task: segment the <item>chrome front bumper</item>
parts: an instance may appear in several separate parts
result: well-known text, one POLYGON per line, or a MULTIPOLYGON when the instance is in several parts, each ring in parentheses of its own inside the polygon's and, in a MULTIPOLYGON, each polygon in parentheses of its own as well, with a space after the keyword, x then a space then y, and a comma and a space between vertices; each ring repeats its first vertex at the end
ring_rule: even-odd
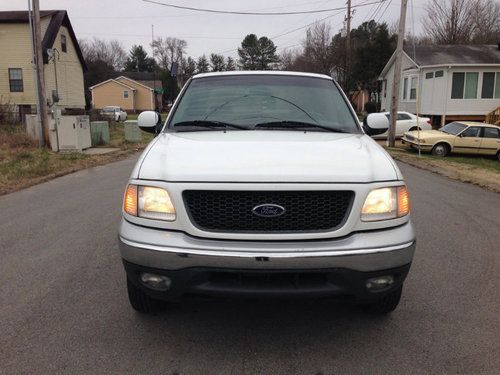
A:
POLYGON ((411 263, 415 249, 415 233, 411 222, 392 228, 355 233, 341 238, 303 241, 245 241, 201 239, 190 236, 182 232, 170 231, 139 226, 122 219, 119 231, 119 245, 122 257, 125 261, 142 266, 168 270, 178 270, 194 267, 207 267, 237 269, 267 269, 271 270, 302 269, 343 268, 365 272, 382 270, 399 267, 411 263))

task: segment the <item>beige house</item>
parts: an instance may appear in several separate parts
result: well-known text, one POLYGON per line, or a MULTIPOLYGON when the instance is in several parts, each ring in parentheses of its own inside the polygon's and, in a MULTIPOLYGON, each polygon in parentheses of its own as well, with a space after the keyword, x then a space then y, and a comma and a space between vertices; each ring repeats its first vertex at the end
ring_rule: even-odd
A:
MULTIPOLYGON (((53 105, 53 93, 57 92, 59 97, 58 108, 81 109, 85 108, 84 85, 84 78, 83 74, 86 69, 84 59, 66 11, 62 10, 40 11, 41 17, 42 41, 46 95, 49 105, 53 105)), ((16 111, 22 119, 24 113, 31 113, 36 111, 36 99, 34 79, 34 72, 32 64, 32 44, 30 32, 28 11, 8 11, 0 13, 0 105, 8 105, 16 111)))
MULTIPOLYGON (((118 106, 129 112, 138 112, 146 110, 155 110, 159 103, 161 103, 161 94, 157 94, 156 103, 155 100, 155 95, 153 87, 153 81, 140 81, 129 78, 125 76, 120 76, 113 79, 109 79, 93 86, 89 88, 92 95, 92 107, 96 109, 100 109, 106 106, 118 106)), ((161 85, 160 81, 157 82, 161 85)))

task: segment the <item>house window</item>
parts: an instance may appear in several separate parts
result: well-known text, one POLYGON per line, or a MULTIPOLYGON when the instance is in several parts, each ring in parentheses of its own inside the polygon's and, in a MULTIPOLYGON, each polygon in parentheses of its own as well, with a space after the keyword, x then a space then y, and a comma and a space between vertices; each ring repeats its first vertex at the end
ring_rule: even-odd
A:
POLYGON ((427 74, 426 72, 425 78, 428 79, 432 79, 434 76, 434 72, 428 72, 427 74))
POLYGON ((403 87, 403 100, 406 100, 407 96, 408 82, 408 78, 404 78, 403 87))
POLYGON ((410 100, 416 100, 417 94, 417 90, 418 78, 416 77, 412 77, 411 79, 410 96, 410 100))
POLYGON ((66 37, 65 35, 61 35, 61 48, 62 52, 67 52, 67 44, 66 37))
POLYGON ((483 73, 483 78, 482 91, 481 98, 489 99, 496 98, 496 99, 500 98, 500 73, 488 72, 483 73))
POLYGON ((436 71, 435 74, 435 78, 443 77, 444 73, 444 71, 442 70, 438 70, 440 71, 436 71))
POLYGON ((452 90, 451 99, 477 99, 478 81, 479 73, 475 72, 470 72, 466 73, 461 72, 457 73, 453 73, 452 84, 452 90))
POLYGON ((9 78, 10 92, 23 92, 23 86, 22 69, 20 68, 10 68, 8 69, 9 73, 9 78))
POLYGON ((473 73, 466 73, 465 80, 465 91, 464 95, 465 99, 476 99, 477 97, 478 85, 478 81, 479 73, 475 72, 473 73))
POLYGON ((123 98, 127 99, 129 97, 129 93, 128 90, 124 90, 123 93, 123 98))

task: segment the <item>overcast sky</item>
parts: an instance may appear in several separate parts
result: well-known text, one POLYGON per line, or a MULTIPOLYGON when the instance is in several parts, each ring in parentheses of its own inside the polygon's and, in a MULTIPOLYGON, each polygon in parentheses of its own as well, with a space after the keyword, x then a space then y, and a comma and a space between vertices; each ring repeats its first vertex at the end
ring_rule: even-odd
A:
MULTIPOLYGON (((342 29, 345 12, 334 11, 325 13, 278 16, 257 16, 202 13, 170 8, 137 0, 40 0, 41 9, 66 9, 78 38, 87 39, 94 37, 120 40, 128 51, 133 44, 142 44, 150 54, 151 33, 153 24, 155 36, 171 36, 185 39, 188 43, 188 54, 193 57, 214 52, 235 57, 237 48, 246 34, 252 33, 272 38, 280 52, 285 48, 295 48, 305 37, 305 28, 283 36, 273 38, 277 36, 333 14, 327 21, 335 33, 342 29)), ((337 8, 345 6, 346 0, 253 0, 249 1, 233 0, 156 0, 162 2, 186 6, 235 11, 284 12, 337 8)), ((399 16, 400 0, 385 0, 385 3, 375 18, 394 24, 399 16)), ((412 1, 415 17, 415 34, 421 33, 421 20, 424 16, 424 6, 428 0, 411 0, 407 21, 407 30, 411 29, 412 1)), ((379 4, 356 8, 352 23, 354 28, 372 16, 379 4)), ((0 0, 0 10, 27 10, 28 0, 0 0)), ((352 0, 353 5, 371 3, 377 0, 352 0)))

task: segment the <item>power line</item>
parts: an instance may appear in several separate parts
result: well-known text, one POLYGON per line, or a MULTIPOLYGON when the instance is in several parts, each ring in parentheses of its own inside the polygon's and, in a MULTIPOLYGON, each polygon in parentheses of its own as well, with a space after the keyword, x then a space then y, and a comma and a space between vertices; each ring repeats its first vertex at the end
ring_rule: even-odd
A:
MULTIPOLYGON (((286 15, 309 14, 322 13, 340 10, 345 10, 347 7, 341 7, 325 9, 303 11, 285 12, 254 12, 232 11, 220 10, 201 8, 190 7, 177 5, 173 4, 165 3, 153 0, 143 0, 143 2, 146 2, 173 8, 194 11, 198 12, 202 12, 224 14, 241 15, 264 16, 279 16, 286 15)), ((359 7, 366 6, 381 2, 384 0, 378 0, 370 3, 362 4, 357 5, 352 7, 359 7)))
POLYGON ((374 7, 373 13, 372 11, 370 16, 370 12, 368 13, 363 22, 365 21, 374 20, 377 15, 381 9, 382 9, 384 4, 387 0, 383 0, 375 7, 374 7))
POLYGON ((343 13, 344 12, 342 9, 342 11, 335 13, 321 19, 315 21, 306 25, 299 27, 284 33, 273 36, 269 39, 276 39, 281 37, 292 33, 303 29, 310 26, 314 25, 315 23, 324 21, 335 16, 343 13))
POLYGON ((386 12, 391 4, 393 0, 389 0, 387 3, 386 7, 385 8, 379 16, 376 22, 377 22, 377 23, 381 21, 383 16, 386 12))
MULTIPOLYGON (((167 18, 192 17, 197 17, 200 15, 194 14, 170 14, 168 15, 150 15, 136 16, 132 15, 124 16, 120 15, 120 16, 116 15, 108 16, 72 16, 71 18, 72 20, 77 19, 136 19, 167 18)), ((279 6, 262 8, 256 10, 280 9, 298 6, 315 4, 318 3, 325 3, 331 0, 319 0, 315 1, 310 1, 305 3, 295 4, 291 4, 279 6)))
MULTIPOLYGON (((295 23, 301 23, 305 21, 311 17, 312 15, 308 14, 310 15, 306 15, 300 19, 301 20, 295 23)), ((283 30, 279 32, 279 36, 280 35, 289 31, 289 27, 288 27, 283 30)), ((325 4, 331 0, 322 0, 320 6, 321 8, 325 4)))

